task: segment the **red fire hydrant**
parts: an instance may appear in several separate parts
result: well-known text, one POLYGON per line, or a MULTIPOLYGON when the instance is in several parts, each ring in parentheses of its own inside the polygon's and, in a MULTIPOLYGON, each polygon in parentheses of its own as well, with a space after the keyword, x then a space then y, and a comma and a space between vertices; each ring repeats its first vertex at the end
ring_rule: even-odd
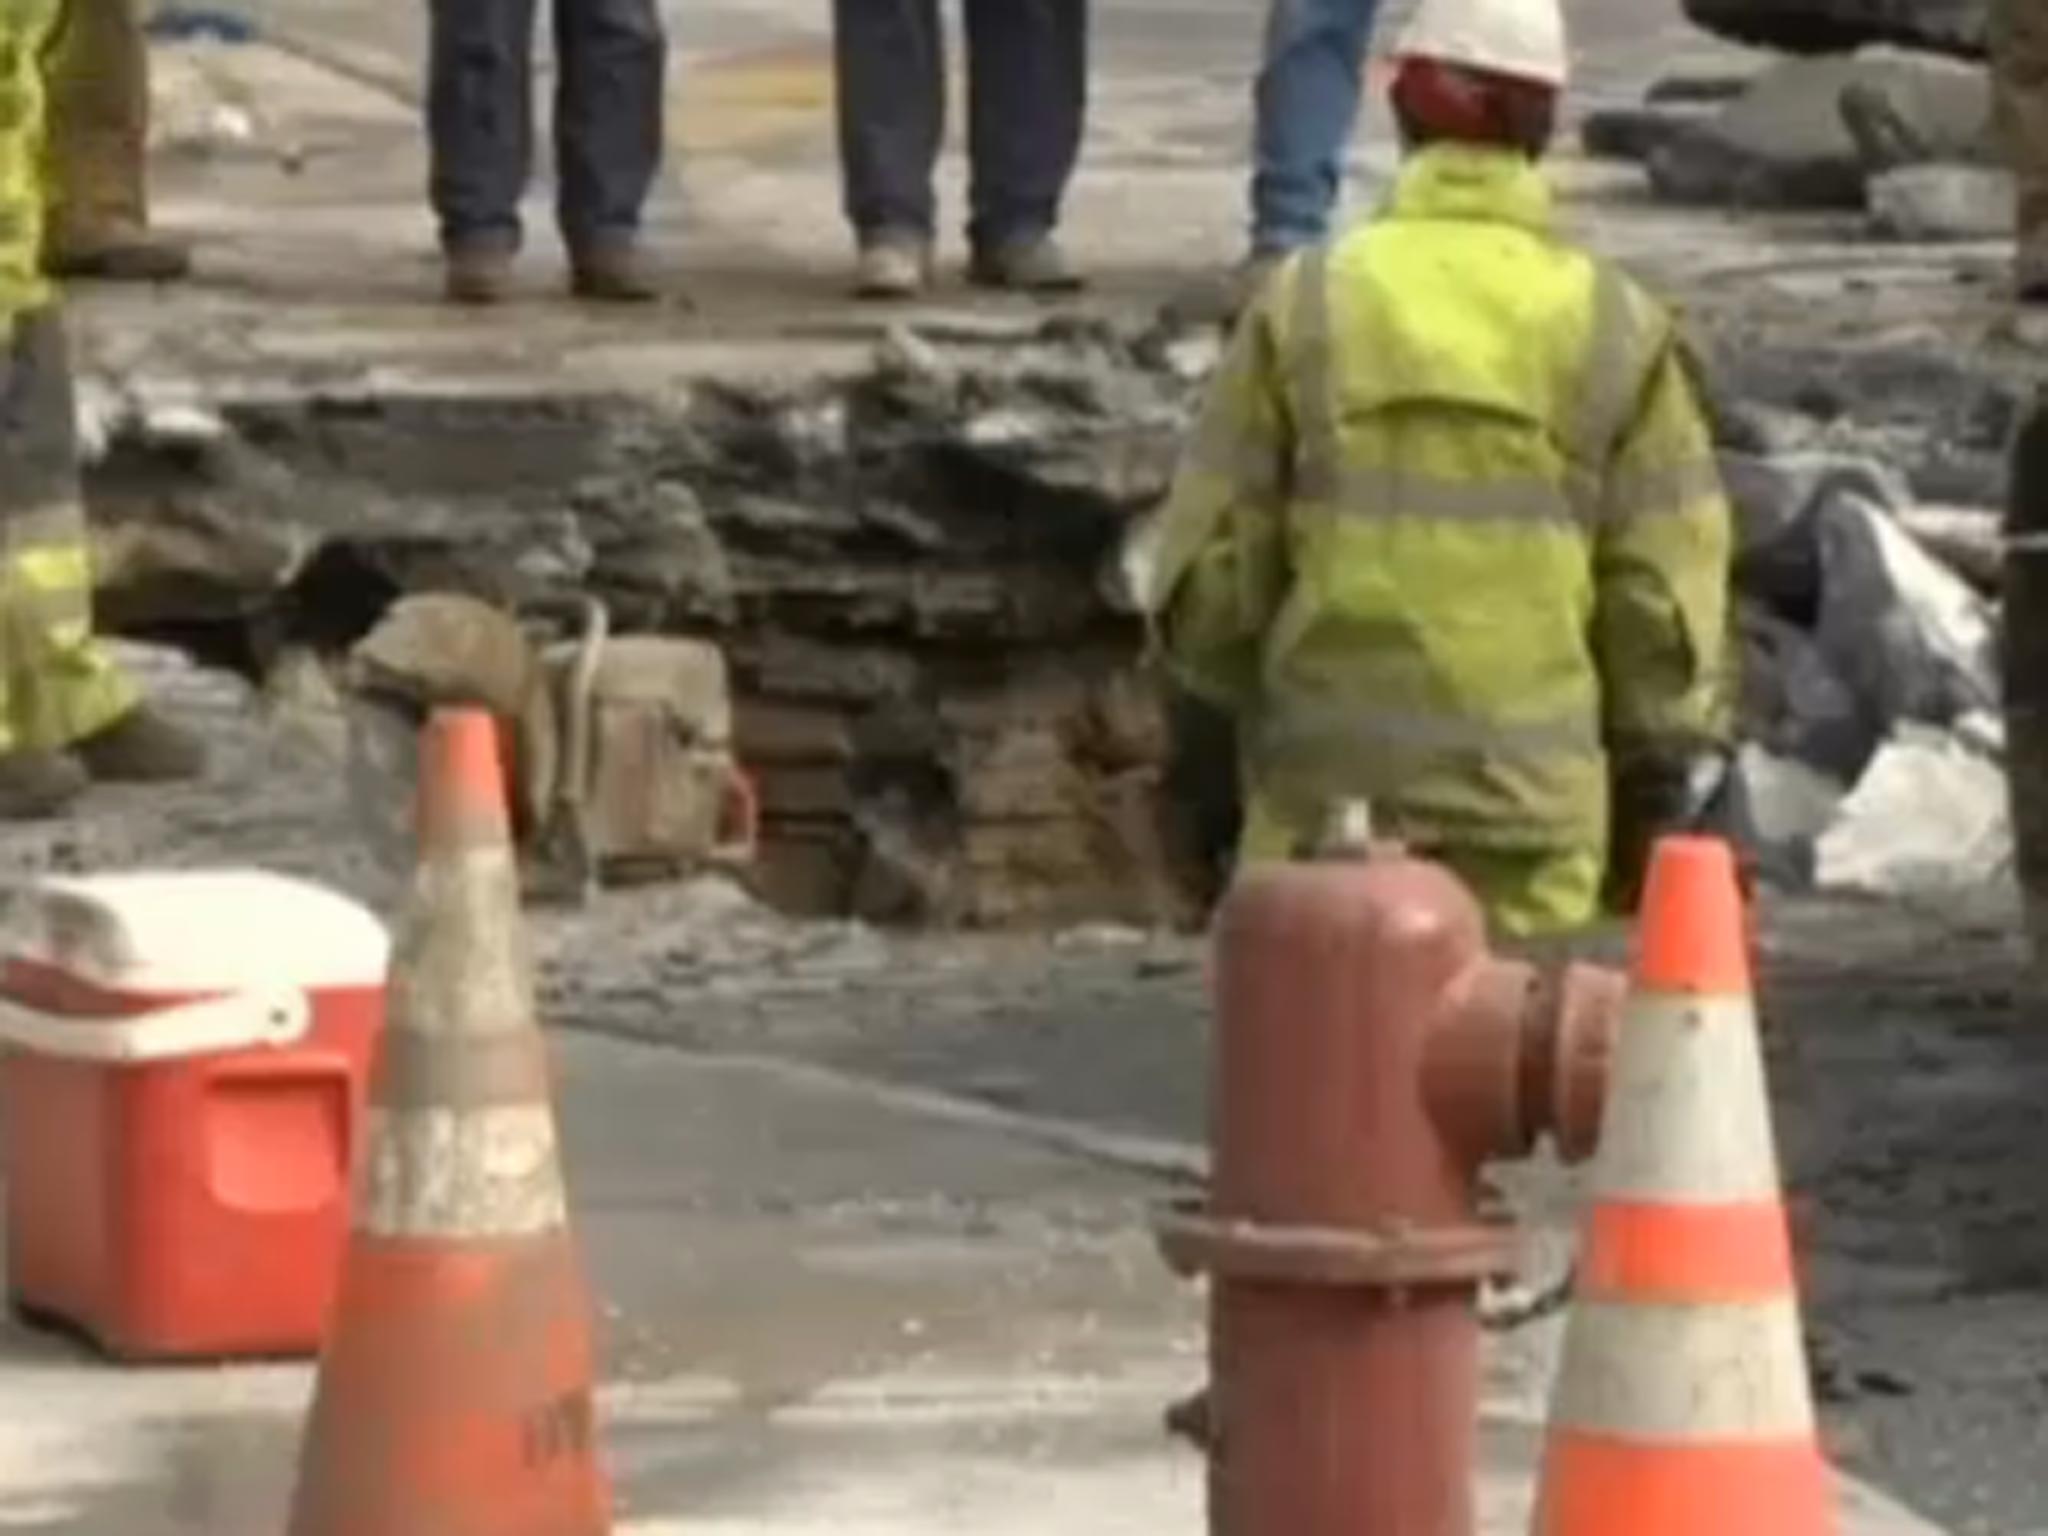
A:
POLYGON ((1546 1131, 1570 1160, 1589 1156, 1598 1136, 1607 1062, 1625 984, 1619 974, 1578 964, 1550 972, 1489 955, 1478 904, 1446 869, 1363 843, 1355 833, 1318 860, 1249 870, 1218 913, 1215 945, 1214 1162, 1208 1206, 1163 1219, 1160 1246, 1178 1273, 1211 1275, 1212 1386, 1186 1430, 1209 1452, 1212 1536, 1471 1536, 1481 1343, 1478 1297, 1483 1282, 1513 1274, 1514 1227, 1481 1209, 1481 1164, 1529 1154, 1546 1131))

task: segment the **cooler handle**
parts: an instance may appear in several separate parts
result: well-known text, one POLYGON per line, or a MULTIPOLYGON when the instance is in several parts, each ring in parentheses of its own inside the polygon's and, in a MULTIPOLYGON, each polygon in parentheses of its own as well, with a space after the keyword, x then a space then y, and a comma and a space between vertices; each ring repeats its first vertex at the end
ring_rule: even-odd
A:
POLYGON ((710 862, 724 866, 744 866, 752 863, 758 854, 762 814, 758 790, 752 778, 736 764, 728 768, 725 798, 721 808, 720 842, 711 850, 710 862), (723 822, 728 815, 735 824, 728 838, 723 822))
POLYGON ((312 1025, 312 1006, 304 991, 296 988, 236 993, 172 1006, 131 1017, 108 1019, 49 1013, 0 997, 0 1043, 56 1058, 120 1064, 137 1064, 258 1047, 281 1047, 304 1039, 312 1025))

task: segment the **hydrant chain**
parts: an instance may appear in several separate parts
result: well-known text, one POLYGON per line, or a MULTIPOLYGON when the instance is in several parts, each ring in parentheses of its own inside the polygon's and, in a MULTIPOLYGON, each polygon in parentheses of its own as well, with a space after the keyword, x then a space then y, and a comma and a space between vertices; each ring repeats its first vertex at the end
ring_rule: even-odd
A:
POLYGON ((1499 1292, 1482 1296, 1479 1306, 1480 1325, 1485 1331, 1496 1333, 1513 1332, 1561 1314, 1570 1307, 1576 1283, 1576 1268, 1574 1264, 1554 1283, 1533 1292, 1518 1283, 1499 1292))
POLYGON ((1355 1231, 1308 1226, 1282 1227, 1240 1220, 1216 1220, 1185 1206, 1161 1217, 1156 1228, 1162 1253, 1177 1275, 1208 1273, 1222 1278, 1325 1286, 1388 1289, 1511 1278, 1514 1273, 1514 1229, 1503 1225, 1474 1223, 1426 1229, 1355 1231))

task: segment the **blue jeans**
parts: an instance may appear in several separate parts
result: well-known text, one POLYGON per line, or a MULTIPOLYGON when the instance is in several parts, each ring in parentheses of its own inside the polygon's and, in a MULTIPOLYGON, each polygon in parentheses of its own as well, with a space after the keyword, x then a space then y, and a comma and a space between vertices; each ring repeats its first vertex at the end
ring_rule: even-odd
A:
MULTIPOLYGON (((656 0, 552 0, 557 66, 554 120, 559 224, 567 243, 578 254, 633 237, 662 156, 666 41, 656 0)), ((429 67, 430 194, 446 249, 475 245, 516 246, 521 238, 519 204, 528 179, 533 148, 532 43, 538 0, 430 0, 429 67)))
POLYGON ((1360 108, 1364 61, 1379 0, 1271 0, 1264 57, 1256 87, 1255 171, 1252 190, 1253 250, 1264 255, 1314 243, 1326 235, 1341 183, 1345 154, 1360 108))
MULTIPOLYGON (((970 241, 980 249, 1043 236, 1054 229, 1081 146, 1086 104, 1090 0, 964 0, 969 95, 970 241)), ((944 135, 947 79, 943 10, 938 0, 833 0, 840 139, 847 215, 860 237, 890 232, 930 237, 936 217, 931 177, 944 135)))

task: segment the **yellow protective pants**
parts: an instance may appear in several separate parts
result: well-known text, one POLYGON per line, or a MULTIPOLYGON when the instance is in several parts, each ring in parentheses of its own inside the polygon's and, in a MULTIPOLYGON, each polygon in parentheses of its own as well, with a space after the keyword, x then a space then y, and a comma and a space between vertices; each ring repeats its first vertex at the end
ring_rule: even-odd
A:
POLYGON ((144 230, 148 223, 146 186, 149 113, 148 55, 138 0, 63 0, 44 55, 48 100, 46 187, 49 205, 48 243, 56 253, 90 251, 144 230))
POLYGON ((30 750, 61 750, 114 724, 140 702, 134 687, 93 636, 91 562, 78 478, 71 380, 61 313, 53 306, 0 321, 8 332, 0 346, 0 754, 30 750))
MULTIPOLYGON (((1569 934, 1600 921, 1606 915, 1601 898, 1606 859, 1596 848, 1505 848, 1439 843, 1413 851, 1450 869, 1474 894, 1496 934, 1508 938, 1542 938, 1569 934)), ((1299 856, 1304 844, 1321 830, 1306 817, 1290 817, 1253 789, 1246 794, 1244 826, 1238 853, 1240 865, 1299 856)))

